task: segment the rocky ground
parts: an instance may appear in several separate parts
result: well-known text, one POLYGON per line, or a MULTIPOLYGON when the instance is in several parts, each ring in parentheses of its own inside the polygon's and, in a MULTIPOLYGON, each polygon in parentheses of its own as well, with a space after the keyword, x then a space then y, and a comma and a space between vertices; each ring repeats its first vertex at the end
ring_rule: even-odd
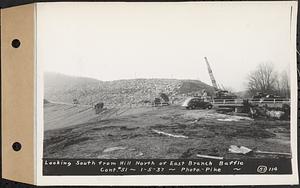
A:
POLYGON ((209 110, 187 110, 180 106, 175 105, 160 107, 154 107, 148 106, 125 108, 115 108, 107 109, 98 115, 95 115, 93 110, 87 107, 63 104, 50 104, 45 104, 45 124, 44 157, 49 158, 106 158, 110 159, 127 158, 141 159, 142 158, 178 159, 189 158, 197 158, 197 154, 218 156, 226 158, 278 158, 287 156, 268 154, 255 154, 249 155, 237 154, 233 154, 228 151, 230 145, 239 145, 258 150, 276 152, 290 152, 290 122, 279 120, 253 119, 246 117, 226 115, 218 113, 213 109, 209 110))

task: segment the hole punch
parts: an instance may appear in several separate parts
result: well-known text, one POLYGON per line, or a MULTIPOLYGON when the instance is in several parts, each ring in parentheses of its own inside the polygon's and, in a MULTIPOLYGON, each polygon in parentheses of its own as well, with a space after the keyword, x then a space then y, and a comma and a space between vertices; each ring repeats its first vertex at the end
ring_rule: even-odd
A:
POLYGON ((12 147, 14 151, 20 151, 22 147, 21 143, 17 142, 13 143, 12 147))
POLYGON ((19 48, 21 44, 20 40, 16 39, 14 39, 11 44, 13 48, 19 48))

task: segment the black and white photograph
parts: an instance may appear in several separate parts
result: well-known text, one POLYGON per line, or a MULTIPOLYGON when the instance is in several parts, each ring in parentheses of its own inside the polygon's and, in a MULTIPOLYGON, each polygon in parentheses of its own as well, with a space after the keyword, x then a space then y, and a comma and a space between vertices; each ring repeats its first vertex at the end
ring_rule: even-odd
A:
POLYGON ((291 100, 293 79, 297 76, 291 69, 296 64, 292 39, 294 39, 295 7, 288 3, 253 2, 249 3, 236 2, 228 3, 199 2, 187 3, 109 3, 95 4, 83 3, 79 5, 75 3, 68 6, 40 6, 38 14, 38 61, 43 70, 43 159, 117 159, 214 160, 291 160, 293 153, 291 136, 292 128, 291 119, 292 104, 291 100))

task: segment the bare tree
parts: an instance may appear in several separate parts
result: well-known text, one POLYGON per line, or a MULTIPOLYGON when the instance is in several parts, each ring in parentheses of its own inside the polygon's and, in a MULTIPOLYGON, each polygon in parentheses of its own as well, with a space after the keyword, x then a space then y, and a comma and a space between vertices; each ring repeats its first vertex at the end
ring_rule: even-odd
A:
POLYGON ((258 66, 255 71, 253 71, 249 74, 248 79, 248 93, 251 95, 253 95, 257 93, 257 92, 270 93, 274 93, 276 90, 276 88, 278 77, 277 73, 275 72, 273 67, 271 64, 263 63, 259 65, 258 66))
POLYGON ((288 98, 290 97, 290 79, 289 75, 287 71, 283 71, 280 76, 280 95, 288 98))

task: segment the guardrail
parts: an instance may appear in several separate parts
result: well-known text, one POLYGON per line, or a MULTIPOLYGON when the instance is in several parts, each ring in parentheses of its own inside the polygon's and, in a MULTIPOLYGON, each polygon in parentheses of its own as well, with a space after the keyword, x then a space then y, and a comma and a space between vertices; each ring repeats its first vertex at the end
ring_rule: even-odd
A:
POLYGON ((251 103, 274 103, 272 104, 279 103, 290 103, 290 100, 279 100, 281 99, 277 100, 275 99, 271 100, 267 99, 268 100, 259 100, 261 101, 253 100, 248 101, 251 103))
POLYGON ((242 104, 244 100, 240 99, 216 99, 211 101, 213 105, 214 104, 242 104))
POLYGON ((282 100, 284 99, 263 99, 259 100, 247 99, 214 99, 210 101, 213 105, 220 106, 240 106, 244 105, 244 102, 247 101, 251 104, 270 104, 290 104, 290 100, 288 99, 282 100))

